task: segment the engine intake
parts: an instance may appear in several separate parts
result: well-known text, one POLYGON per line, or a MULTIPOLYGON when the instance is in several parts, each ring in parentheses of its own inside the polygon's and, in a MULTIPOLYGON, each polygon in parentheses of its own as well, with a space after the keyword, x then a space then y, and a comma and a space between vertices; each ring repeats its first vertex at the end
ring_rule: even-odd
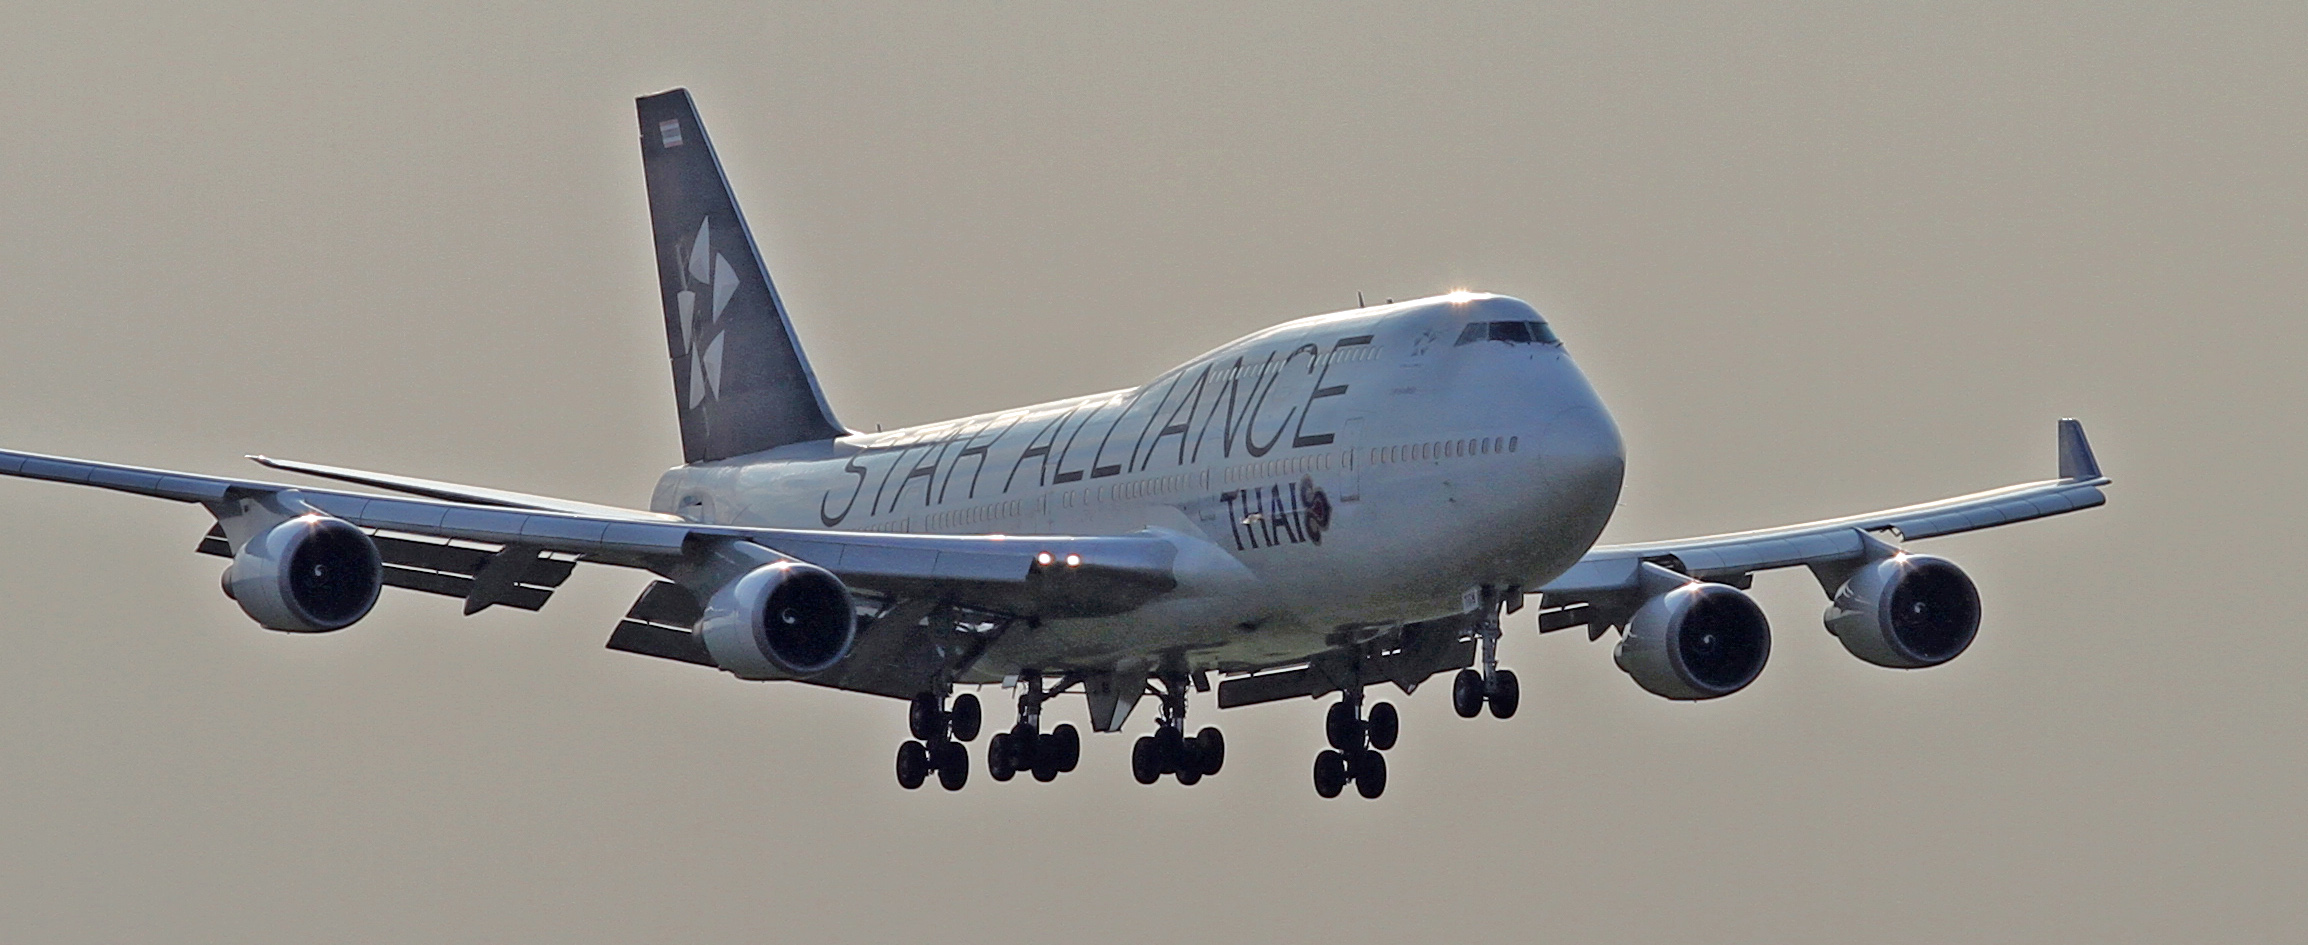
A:
POLYGON ((1760 607, 1744 592, 1725 584, 1690 582, 1653 597, 1637 609, 1615 651, 1615 662, 1646 690, 1669 699, 1704 700, 1729 695, 1747 686, 1761 673, 1771 649, 1768 622, 1760 607))
POLYGON ((234 557, 223 581, 227 592, 253 620, 272 630, 307 633, 334 631, 353 624, 371 612, 383 585, 383 563, 374 542, 359 528, 343 520, 310 513, 282 522, 248 541, 234 557))
POLYGON ((849 656, 855 641, 854 603, 845 585, 832 572, 804 562, 788 560, 762 566, 723 586, 708 600, 697 628, 717 666, 747 680, 815 676, 849 656))
POLYGON ((1864 565, 1841 586, 1823 616, 1826 626, 1852 654, 1872 664, 1893 668, 1921 668, 1939 665, 1959 656, 1974 640, 1981 620, 1981 604, 1975 585, 1961 569, 1946 559, 1926 555, 1898 554, 1864 565))

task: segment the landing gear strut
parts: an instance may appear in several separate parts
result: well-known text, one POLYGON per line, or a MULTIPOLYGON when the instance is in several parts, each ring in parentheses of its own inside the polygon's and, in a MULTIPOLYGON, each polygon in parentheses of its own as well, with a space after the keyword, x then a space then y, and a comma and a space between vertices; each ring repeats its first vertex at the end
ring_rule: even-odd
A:
POLYGON ((1326 799, 1338 797, 1350 782, 1361 796, 1372 800, 1382 795, 1387 781, 1387 766, 1382 752, 1393 747, 1399 735, 1399 715, 1390 702, 1376 702, 1364 715, 1362 690, 1357 686, 1347 690, 1326 714, 1325 733, 1330 746, 1315 756, 1313 778, 1317 794, 1326 799))
POLYGON ((1074 770, 1079 761, 1080 737, 1074 725, 1062 723, 1049 733, 1039 732, 1041 705, 1052 694, 1044 692, 1040 675, 1035 673, 1025 676, 1021 683, 1024 688, 1018 697, 1018 718, 1011 730, 994 734, 987 745, 989 774, 997 781, 1010 781, 1018 771, 1029 771, 1036 780, 1044 783, 1054 780, 1058 774, 1074 770))
POLYGON ((967 784, 969 769, 968 751, 964 743, 977 737, 982 721, 982 711, 976 695, 966 693, 954 699, 950 709, 945 706, 943 697, 939 693, 925 692, 914 697, 908 711, 909 732, 915 737, 899 745, 895 768, 899 786, 909 790, 920 788, 932 773, 936 774, 940 786, 949 791, 958 791, 967 784))
POLYGON ((1452 693, 1454 710, 1463 718, 1472 718, 1480 714, 1487 702, 1493 716, 1500 719, 1512 718, 1519 706, 1519 682, 1513 671, 1498 667, 1497 646, 1501 636, 1500 611, 1502 602, 1491 588, 1485 587, 1484 611, 1475 631, 1480 647, 1480 673, 1471 668, 1461 670, 1454 680, 1452 693))
POLYGON ((1133 747, 1131 766, 1134 778, 1141 784, 1153 784, 1165 774, 1173 775, 1181 785, 1194 785, 1203 778, 1219 773, 1225 761, 1225 744, 1223 734, 1216 727, 1205 727, 1192 737, 1185 736, 1186 695, 1188 682, 1183 675, 1162 676, 1162 689, 1158 694, 1161 706, 1154 734, 1139 738, 1133 747))

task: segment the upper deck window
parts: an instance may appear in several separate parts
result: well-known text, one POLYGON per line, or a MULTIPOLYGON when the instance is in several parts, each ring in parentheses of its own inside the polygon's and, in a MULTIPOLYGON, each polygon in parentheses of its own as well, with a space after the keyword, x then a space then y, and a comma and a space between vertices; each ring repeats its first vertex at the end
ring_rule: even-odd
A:
POLYGON ((1486 341, 1496 341, 1514 344, 1560 344, 1559 339, 1544 321, 1495 321, 1491 322, 1477 322, 1466 325, 1456 343, 1460 346, 1486 341))

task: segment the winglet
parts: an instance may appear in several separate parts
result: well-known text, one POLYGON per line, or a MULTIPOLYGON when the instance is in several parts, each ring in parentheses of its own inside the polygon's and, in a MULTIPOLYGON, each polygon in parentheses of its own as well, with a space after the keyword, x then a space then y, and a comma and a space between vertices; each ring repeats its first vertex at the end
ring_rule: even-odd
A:
POLYGON ((2059 477, 2064 480, 2088 480, 2104 478, 2080 421, 2072 418, 2060 420, 2058 430, 2058 449, 2059 477))

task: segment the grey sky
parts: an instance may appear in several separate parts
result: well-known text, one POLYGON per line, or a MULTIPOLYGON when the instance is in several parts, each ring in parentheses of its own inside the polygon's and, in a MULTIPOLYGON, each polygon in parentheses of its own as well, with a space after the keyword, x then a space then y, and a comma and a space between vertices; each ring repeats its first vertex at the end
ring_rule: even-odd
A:
POLYGON ((1664 537, 1828 516, 2050 476, 2054 419, 2082 416, 2115 483, 2105 510, 1924 545, 1973 571, 1989 615, 1977 646, 1947 668, 1904 674, 1853 661, 1819 626, 1820 593, 1800 572, 1758 582, 1779 640, 1762 680, 1731 700, 1680 706, 1642 693, 1577 633, 1537 637, 1519 616, 1503 651, 1526 692, 1516 720, 1457 720, 1439 688, 1409 699, 1386 798, 1319 802, 1308 785, 1321 702, 1193 714, 1227 729, 1228 774, 1193 788, 1129 782, 1126 737, 1089 738, 1078 775, 907 795, 889 775, 902 706, 794 685, 756 685, 600 648, 641 579, 586 571, 544 612, 457 617, 456 603, 395 592, 359 627, 315 639, 261 632, 219 595, 198 509, 38 483, 1 481, 0 930, 21 941, 809 941, 1171 940, 2278 941, 2308 927, 2302 647, 2289 539, 2299 533, 2308 157, 2308 9, 2296 4, 1882 5, 973 5, 582 3, 12 5, 0 26, 0 445, 224 473, 250 452, 633 504, 678 453, 631 110, 634 95, 691 87, 840 417, 892 425, 1126 385, 1236 335, 1294 315, 1468 287, 1523 296, 1549 315, 1614 409, 1631 457, 1615 538, 1664 537))

